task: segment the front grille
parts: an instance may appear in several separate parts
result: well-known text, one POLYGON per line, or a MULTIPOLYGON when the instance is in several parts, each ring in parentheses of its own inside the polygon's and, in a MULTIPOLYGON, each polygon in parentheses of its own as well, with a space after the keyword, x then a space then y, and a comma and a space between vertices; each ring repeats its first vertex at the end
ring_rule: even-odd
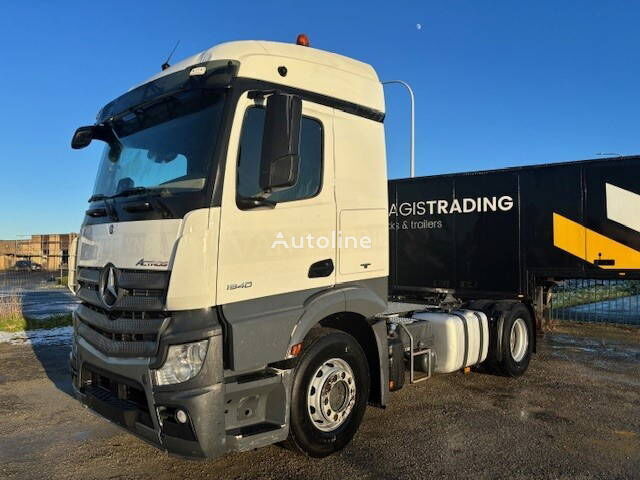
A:
POLYGON ((149 334, 135 333, 131 333, 111 332, 92 325, 87 325, 94 331, 106 338, 116 342, 155 342, 157 336, 155 333, 149 334))
MULTIPOLYGON (((166 293, 168 286, 169 272, 163 271, 146 271, 115 269, 115 277, 118 293, 115 303, 108 308, 112 311, 134 311, 141 312, 162 310, 166 299, 166 293)), ((100 296, 100 280, 103 272, 101 268, 79 268, 77 277, 78 287, 77 296, 85 303, 101 308, 107 307, 100 296)))
POLYGON ((153 356, 157 353, 159 336, 169 320, 169 314, 163 310, 165 303, 169 272, 123 270, 115 269, 116 284, 118 292, 117 299, 111 307, 107 307, 100 295, 100 283, 103 271, 96 268, 78 268, 78 297, 83 301, 76 311, 77 334, 106 355, 128 357, 153 356))
POLYGON ((157 353, 159 336, 170 319, 168 314, 157 315, 162 312, 153 312, 149 314, 145 312, 108 312, 81 303, 76 310, 77 328, 77 333, 88 342, 106 355, 128 357, 153 356, 157 353))
POLYGON ((166 317, 167 313, 163 311, 114 311, 88 304, 82 304, 88 309, 98 313, 112 320, 115 320, 119 318, 124 318, 132 320, 147 320, 162 319, 166 317))
MULTIPOLYGON (((131 289, 138 288, 156 290, 165 290, 168 284, 168 276, 169 272, 165 271, 132 270, 128 269, 116 269, 117 282, 120 287, 126 289, 131 289)), ((80 267, 78 270, 77 282, 81 283, 98 284, 102 273, 102 269, 93 267, 80 267)))

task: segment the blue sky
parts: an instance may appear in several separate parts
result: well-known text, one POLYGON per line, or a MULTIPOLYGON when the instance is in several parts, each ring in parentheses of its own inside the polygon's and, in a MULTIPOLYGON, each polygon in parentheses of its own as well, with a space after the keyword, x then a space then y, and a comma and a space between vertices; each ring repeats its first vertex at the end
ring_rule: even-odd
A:
MULTIPOLYGON (((320 2, 265 0, 258 2, 164 2, 4 2, 0 16, 0 107, 1 170, 0 177, 0 239, 35 233, 78 231, 92 186, 101 146, 73 152, 68 144, 75 127, 93 122, 99 107, 159 70, 160 65, 178 38, 181 42, 174 57, 175 61, 224 41, 241 39, 294 40, 298 32, 307 32, 314 46, 372 63, 382 79, 404 79, 414 87, 417 103, 417 174, 422 175, 591 158, 598 152, 640 153, 639 119, 640 115, 640 1, 436 1, 352 2, 324 0, 320 2)), ((408 176, 408 103, 406 93, 398 87, 390 87, 387 106, 388 161, 390 177, 408 176)))

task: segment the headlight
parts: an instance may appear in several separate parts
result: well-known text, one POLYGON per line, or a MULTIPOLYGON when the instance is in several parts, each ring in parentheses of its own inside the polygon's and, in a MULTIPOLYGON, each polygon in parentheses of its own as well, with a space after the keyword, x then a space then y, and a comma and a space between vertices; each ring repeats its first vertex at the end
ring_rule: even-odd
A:
POLYGON ((162 367, 155 371, 156 385, 166 385, 180 383, 184 382, 196 376, 200 371, 205 360, 208 344, 208 339, 202 341, 179 345, 173 345, 169 347, 167 357, 162 367))

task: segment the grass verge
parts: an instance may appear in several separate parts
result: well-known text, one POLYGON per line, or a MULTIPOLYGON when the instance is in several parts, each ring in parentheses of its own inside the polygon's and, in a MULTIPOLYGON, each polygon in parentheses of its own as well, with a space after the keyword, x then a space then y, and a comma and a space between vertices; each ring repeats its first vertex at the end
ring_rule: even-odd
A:
POLYGON ((32 318, 26 317, 21 313, 23 312, 21 297, 18 295, 9 295, 11 296, 0 297, 0 331, 10 332, 14 332, 26 330, 47 329, 72 325, 72 314, 62 314, 54 315, 44 318, 32 318))
POLYGON ((0 331, 11 332, 16 332, 25 330, 48 329, 72 325, 72 314, 60 314, 41 319, 34 319, 26 318, 22 315, 0 316, 0 331))

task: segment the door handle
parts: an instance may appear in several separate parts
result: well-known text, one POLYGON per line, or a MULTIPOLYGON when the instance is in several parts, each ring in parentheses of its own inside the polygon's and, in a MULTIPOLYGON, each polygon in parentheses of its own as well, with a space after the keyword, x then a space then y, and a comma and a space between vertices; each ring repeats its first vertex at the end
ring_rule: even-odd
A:
POLYGON ((332 259, 326 259, 314 263, 309 267, 308 278, 315 278, 326 277, 330 275, 334 270, 334 265, 332 259))

